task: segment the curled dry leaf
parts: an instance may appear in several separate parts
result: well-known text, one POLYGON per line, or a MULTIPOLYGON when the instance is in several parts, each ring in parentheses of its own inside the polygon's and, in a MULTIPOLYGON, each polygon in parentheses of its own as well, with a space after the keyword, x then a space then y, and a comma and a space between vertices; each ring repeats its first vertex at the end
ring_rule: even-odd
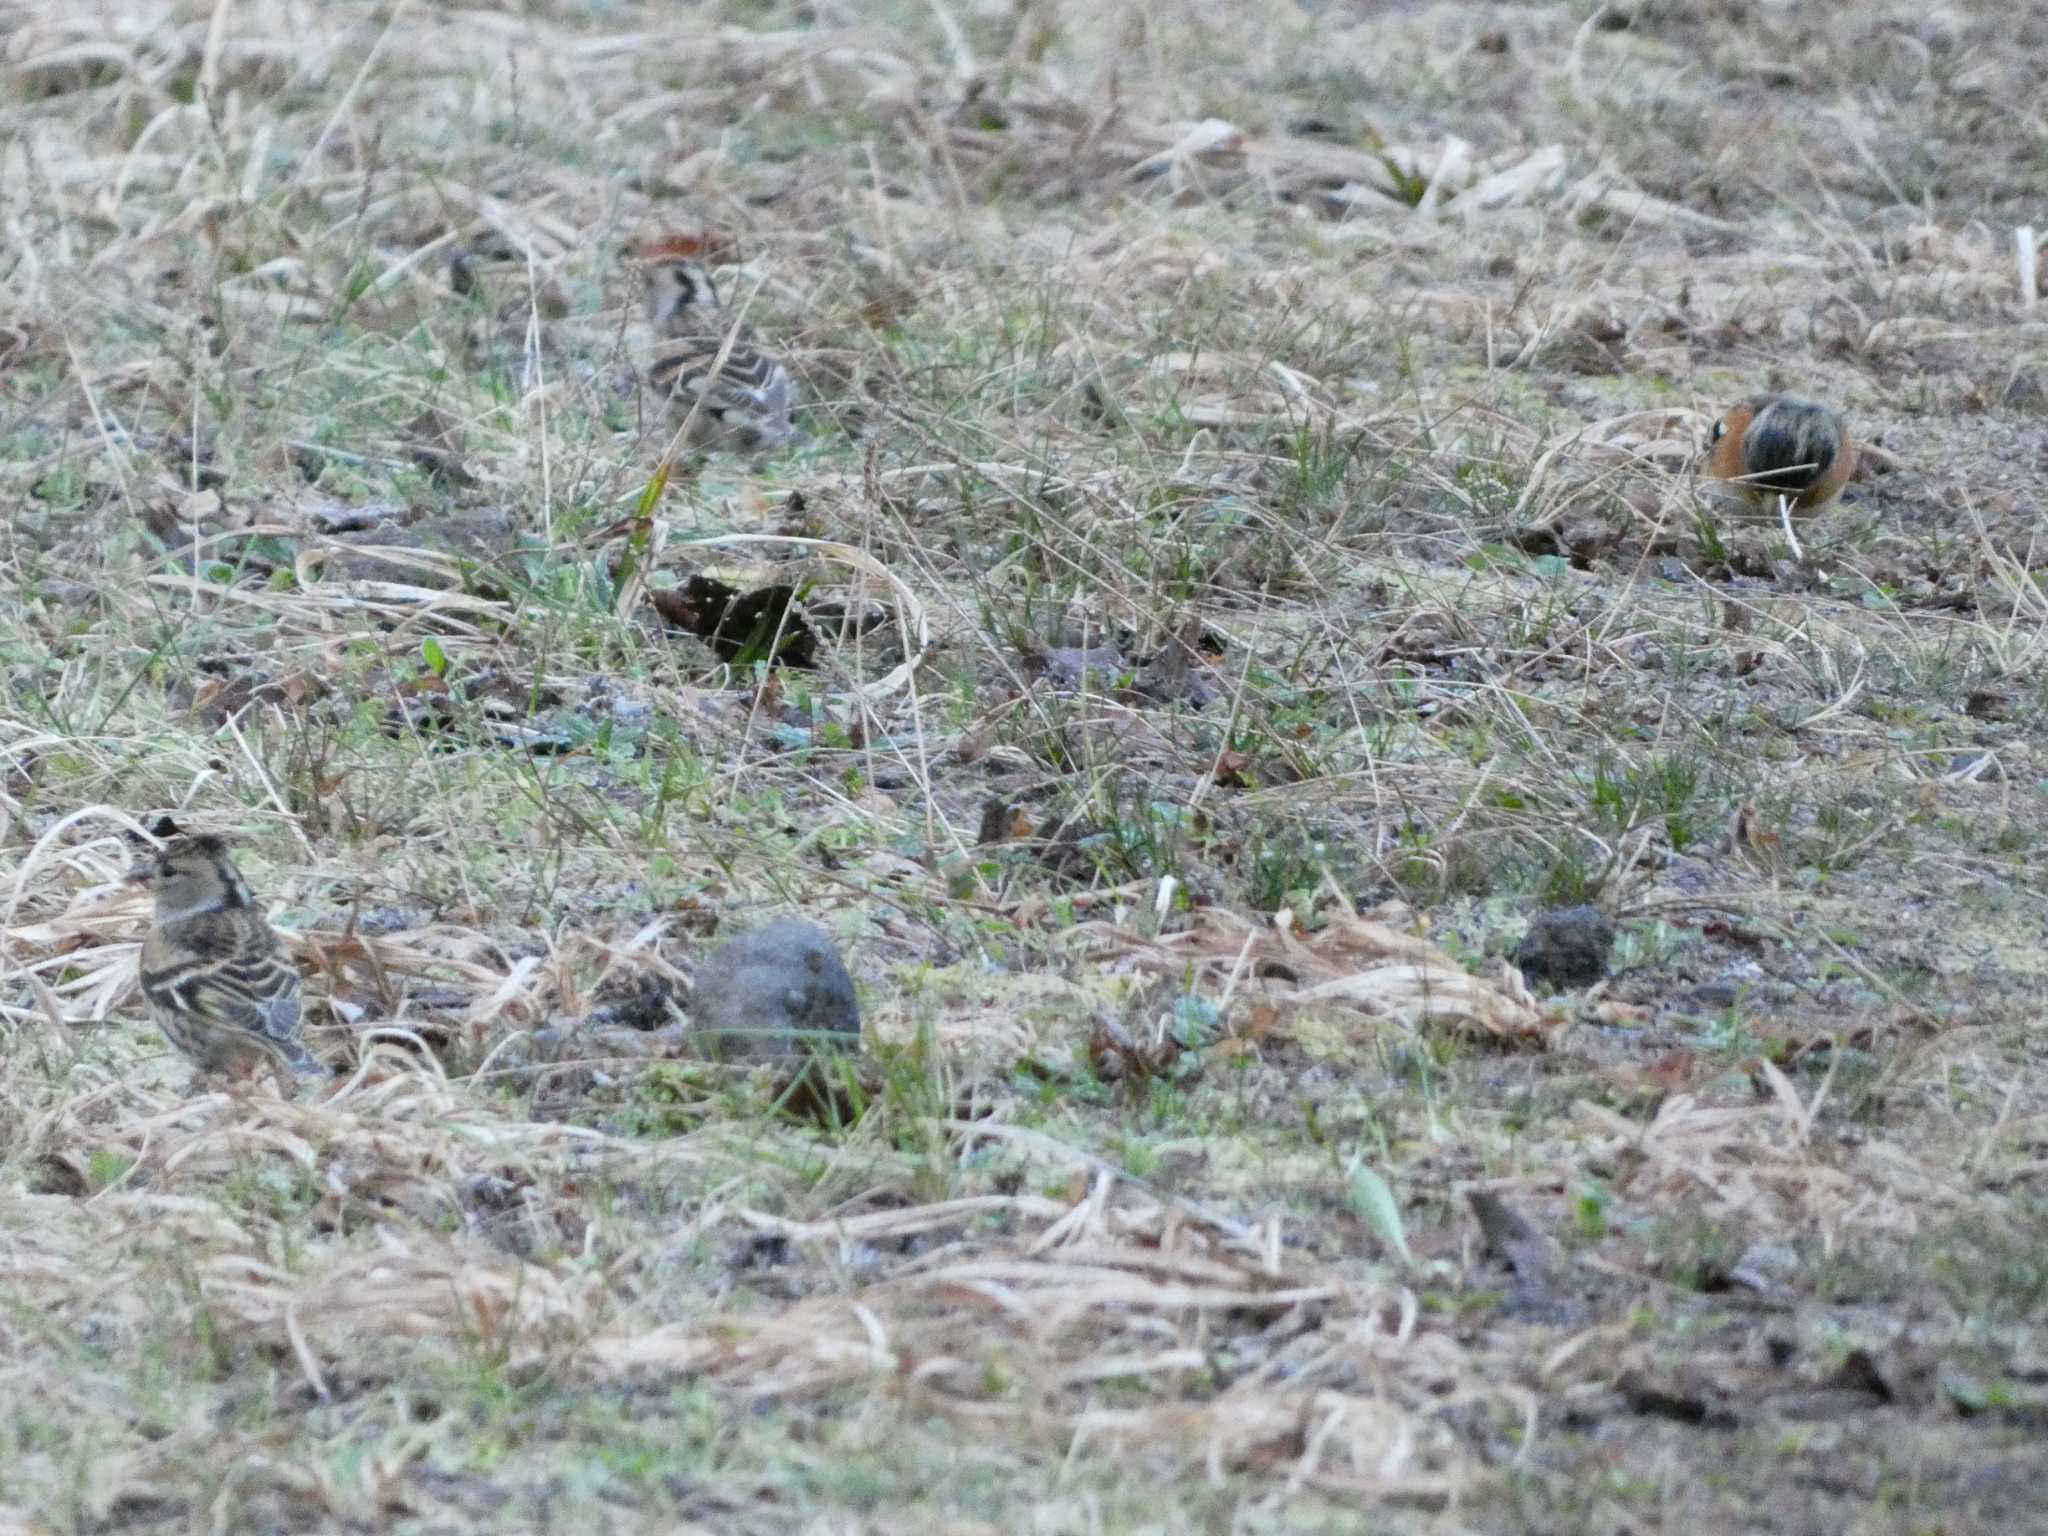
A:
POLYGON ((1149 940, 1107 923, 1091 926, 1105 951, 1125 954, 1147 969, 1181 976, 1191 968, 1221 988, 1232 982, 1239 998, 1290 1013, 1312 1003, 1347 1010, 1366 1017, 1394 1019, 1413 1029, 1426 1026, 1529 1048, 1545 1049, 1563 1021, 1561 1015, 1540 1005, 1511 967, 1501 966, 1493 977, 1472 976, 1427 940, 1402 932, 1385 919, 1393 914, 1338 916, 1313 935, 1295 935, 1271 920, 1207 908, 1197 912, 1190 928, 1149 940))
POLYGON ((858 576, 875 580, 887 591, 889 605, 903 645, 906 658, 882 677, 861 685, 852 692, 872 700, 890 696, 907 688, 931 642, 931 628, 922 603, 904 581, 869 552, 839 541, 781 535, 735 534, 689 541, 693 548, 718 549, 768 544, 807 550, 818 564, 814 571, 798 569, 790 572, 793 583, 814 579, 835 564, 849 568, 858 576))
POLYGON ((815 666, 816 643, 811 628, 797 610, 798 590, 789 584, 775 584, 746 592, 700 573, 689 577, 681 587, 652 592, 648 600, 665 621, 704 640, 724 664, 744 664, 769 658, 801 669, 815 666))

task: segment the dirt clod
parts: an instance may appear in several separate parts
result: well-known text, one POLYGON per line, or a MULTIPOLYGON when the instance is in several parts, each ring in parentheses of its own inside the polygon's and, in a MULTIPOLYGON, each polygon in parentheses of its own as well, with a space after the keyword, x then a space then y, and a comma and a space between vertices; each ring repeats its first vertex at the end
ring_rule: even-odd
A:
POLYGON ((1532 922, 1514 955, 1515 963, 1531 982, 1546 982, 1561 989, 1588 986, 1604 977, 1615 936, 1615 924, 1594 907, 1583 905, 1541 912, 1532 922))

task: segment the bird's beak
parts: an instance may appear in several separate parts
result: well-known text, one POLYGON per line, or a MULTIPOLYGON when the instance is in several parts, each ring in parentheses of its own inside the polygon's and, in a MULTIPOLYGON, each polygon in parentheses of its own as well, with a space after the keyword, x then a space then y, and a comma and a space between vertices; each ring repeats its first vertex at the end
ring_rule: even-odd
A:
POLYGON ((148 863, 139 865, 123 877, 123 885, 142 887, 150 884, 153 877, 153 869, 148 863))

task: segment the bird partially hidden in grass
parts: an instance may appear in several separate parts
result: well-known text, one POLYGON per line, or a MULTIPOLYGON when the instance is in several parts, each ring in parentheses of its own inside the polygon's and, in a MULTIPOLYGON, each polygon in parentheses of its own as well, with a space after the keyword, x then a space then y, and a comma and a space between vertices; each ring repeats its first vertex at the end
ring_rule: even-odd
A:
POLYGON ((1829 407, 1807 399, 1783 394, 1755 396, 1734 406, 1714 425, 1704 467, 1708 475, 1730 485, 1753 503, 1771 512, 1810 514, 1839 496, 1855 467, 1856 449, 1840 416, 1829 407))
POLYGON ((162 844, 128 878, 152 890, 156 911, 139 961, 141 986, 148 1009, 171 1043, 205 1073, 239 1080, 259 1071, 271 1071, 288 1093, 296 1087, 294 1077, 325 1077, 326 1069, 306 1050, 301 1033, 300 977, 219 836, 186 834, 165 816, 151 829, 162 844))
POLYGON ((643 247, 639 253, 647 283, 647 316, 657 338, 650 357, 647 378, 678 419, 687 423, 686 441, 697 447, 732 447, 755 450, 778 447, 795 435, 790 415, 792 392, 788 371, 778 359, 756 347, 723 306, 706 268, 695 258, 705 250, 705 241, 683 236, 643 247))

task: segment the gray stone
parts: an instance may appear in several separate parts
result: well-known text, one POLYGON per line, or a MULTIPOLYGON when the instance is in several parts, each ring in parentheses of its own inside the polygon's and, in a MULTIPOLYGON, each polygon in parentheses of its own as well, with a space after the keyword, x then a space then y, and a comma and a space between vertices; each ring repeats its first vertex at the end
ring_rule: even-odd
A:
POLYGON ((729 1059, 769 1059, 812 1049, 828 1042, 858 1048, 861 1021, 852 980, 831 936, 814 923, 782 916, 720 944, 696 967, 691 1005, 691 1034, 704 1054, 729 1059))
POLYGON ((2015 369, 2008 378, 2001 393, 2001 403, 2008 409, 2020 412, 2037 412, 2048 411, 2048 370, 2035 367, 2022 366, 2015 369))
POLYGON ((1760 1241, 1749 1245, 1729 1273, 1733 1281, 1761 1295, 1787 1295, 1802 1268, 1797 1250, 1787 1243, 1760 1241))

